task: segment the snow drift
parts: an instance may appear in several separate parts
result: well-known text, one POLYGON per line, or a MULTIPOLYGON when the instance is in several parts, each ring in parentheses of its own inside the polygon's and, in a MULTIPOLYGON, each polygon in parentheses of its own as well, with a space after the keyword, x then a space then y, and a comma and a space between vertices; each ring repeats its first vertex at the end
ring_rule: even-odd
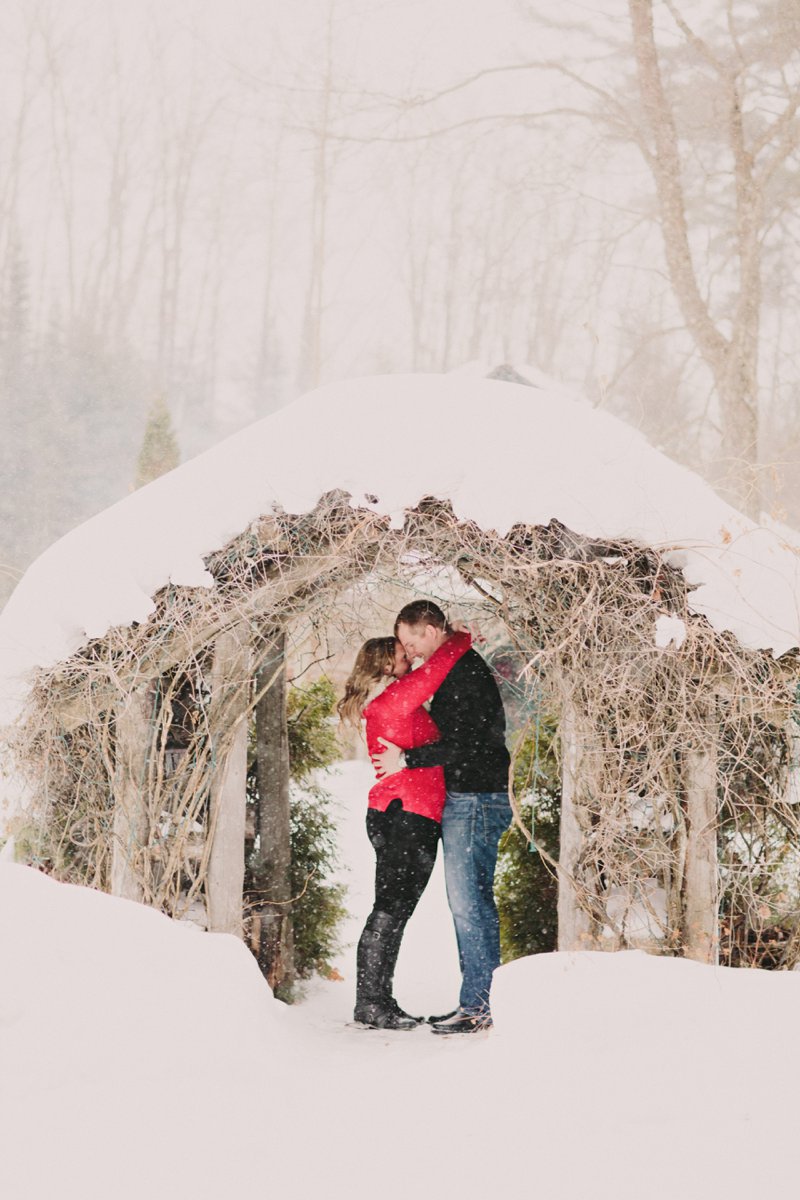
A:
POLYGON ((9 1200, 162 1198, 289 1195, 361 1198, 547 1196, 549 1200, 666 1200, 794 1194, 796 1169, 790 1152, 800 1115, 796 1089, 800 1050, 793 1032, 800 1000, 800 975, 711 968, 637 953, 541 955, 499 969, 492 994, 497 1028, 487 1038, 440 1039, 424 1027, 407 1035, 315 1027, 303 1006, 290 1010, 273 1001, 247 950, 233 938, 190 931, 142 906, 52 881, 29 868, 0 863, 0 1052, 2 1058, 0 1187, 9 1200))

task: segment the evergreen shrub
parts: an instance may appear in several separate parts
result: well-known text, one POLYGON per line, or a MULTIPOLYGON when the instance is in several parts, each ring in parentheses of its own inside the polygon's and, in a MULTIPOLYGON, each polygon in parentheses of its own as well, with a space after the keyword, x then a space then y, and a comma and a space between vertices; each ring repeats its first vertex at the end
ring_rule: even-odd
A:
MULTIPOLYGON (((527 955, 554 951, 557 946, 557 879, 553 870, 528 843, 518 826, 512 825, 501 842, 495 884, 495 892, 500 922, 501 960, 507 962, 527 955)), ((556 727, 546 718, 536 716, 515 752, 514 789, 523 822, 533 834, 536 842, 554 859, 558 860, 560 827, 560 774, 553 747, 556 727), (536 731, 537 718, 539 723, 538 737, 536 731)))

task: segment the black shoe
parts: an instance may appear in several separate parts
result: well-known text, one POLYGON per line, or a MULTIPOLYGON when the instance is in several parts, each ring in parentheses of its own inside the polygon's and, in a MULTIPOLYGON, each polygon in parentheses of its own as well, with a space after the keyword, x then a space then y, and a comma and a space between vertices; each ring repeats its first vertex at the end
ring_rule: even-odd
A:
POLYGON ((409 1031, 417 1028, 418 1022, 414 1019, 401 1011, 395 1012, 390 1008, 381 1006, 377 1004, 367 1004, 362 1006, 357 1006, 354 1012, 354 1024, 363 1028, 396 1031, 409 1031))
POLYGON ((460 1012, 458 1008, 440 1016, 432 1015, 427 1018, 427 1023, 432 1025, 444 1022, 449 1020, 460 1012))
POLYGON ((473 1034, 487 1031, 492 1028, 492 1022, 491 1015, 487 1012, 472 1014, 459 1009, 454 1015, 447 1019, 432 1025, 432 1032, 438 1035, 473 1034))

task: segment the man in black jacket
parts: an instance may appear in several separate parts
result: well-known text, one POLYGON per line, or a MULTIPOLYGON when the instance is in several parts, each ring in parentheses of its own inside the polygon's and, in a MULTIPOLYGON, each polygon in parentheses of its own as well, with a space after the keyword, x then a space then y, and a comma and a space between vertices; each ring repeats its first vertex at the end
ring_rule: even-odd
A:
MULTIPOLYGON (((458 1010, 432 1021, 434 1032, 442 1034, 477 1032, 490 1026, 489 994, 493 970, 499 965, 499 921, 492 891, 499 839, 511 821, 508 787, 509 755, 505 741, 505 715, 499 691, 489 666, 472 648, 455 664, 434 696, 429 711, 441 734, 440 742, 404 752, 387 742, 385 752, 372 758, 380 773, 390 774, 404 766, 411 768, 438 766, 444 767, 447 797, 442 820, 442 834, 447 892, 455 927, 462 977, 458 1010)), ((394 628, 409 657, 427 659, 451 634, 442 610, 429 601, 416 601, 402 608, 394 628)))

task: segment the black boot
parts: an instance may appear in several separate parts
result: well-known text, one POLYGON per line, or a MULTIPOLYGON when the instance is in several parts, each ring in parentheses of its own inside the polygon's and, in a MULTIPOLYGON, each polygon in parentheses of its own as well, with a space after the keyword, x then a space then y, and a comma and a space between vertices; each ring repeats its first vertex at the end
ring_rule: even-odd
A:
MULTIPOLYGON (((357 994, 353 1021, 368 1028, 395 1030, 409 1030, 415 1028, 417 1023, 411 1018, 401 1014, 391 999, 390 983, 399 949, 399 938, 395 947, 398 919, 390 914, 374 910, 370 915, 360 938, 357 951, 357 994)), ((401 922, 400 937, 405 923, 401 922)))
POLYGON ((386 945, 386 952, 384 963, 383 994, 387 996, 389 1009, 398 1017, 418 1025, 424 1023, 425 1018, 408 1015, 398 1004, 393 995, 393 984, 394 974, 401 944, 407 922, 407 918, 396 918, 394 927, 387 928, 386 945))
POLYGON ((415 1026, 425 1023, 426 1018, 421 1016, 413 1016, 404 1011, 393 997, 390 997, 389 1004, 391 1011, 404 1020, 413 1022, 415 1026))

